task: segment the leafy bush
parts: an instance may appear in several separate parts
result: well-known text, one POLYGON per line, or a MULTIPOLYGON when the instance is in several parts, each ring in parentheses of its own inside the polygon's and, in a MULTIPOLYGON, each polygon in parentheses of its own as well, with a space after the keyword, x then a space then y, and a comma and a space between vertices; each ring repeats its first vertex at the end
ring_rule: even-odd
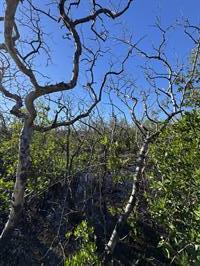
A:
POLYGON ((167 238, 163 236, 158 246, 162 246, 165 251, 167 256, 176 261, 180 265, 200 265, 200 129, 200 113, 196 111, 190 113, 186 113, 180 121, 170 126, 159 138, 155 145, 151 146, 151 156, 156 167, 151 173, 151 177, 150 181, 152 194, 148 195, 149 199, 151 213, 156 218, 157 222, 163 224, 169 233, 167 238))
MULTIPOLYGON (((27 191, 28 193, 32 192, 37 193, 46 189, 48 185, 52 183, 60 178, 64 178, 64 174, 66 171, 66 155, 62 151, 62 145, 65 141, 65 138, 60 138, 56 136, 56 132, 52 132, 47 134, 34 133, 33 140, 31 146, 31 163, 30 175, 28 178, 28 182, 27 191)), ((17 167, 18 155, 18 144, 21 125, 16 123, 10 125, 9 130, 10 134, 2 139, 1 138, 0 153, 0 195, 1 203, 0 207, 7 208, 9 204, 9 199, 13 189, 16 171, 17 167)))
MULTIPOLYGON (((96 252, 97 248, 95 242, 90 238, 95 236, 94 233, 94 229, 86 222, 88 221, 82 221, 75 229, 73 235, 73 236, 78 243, 80 249, 76 252, 65 261, 65 266, 89 265, 100 265, 99 260, 99 259, 96 252)), ((66 233, 66 237, 69 238, 72 234, 72 232, 66 233)))

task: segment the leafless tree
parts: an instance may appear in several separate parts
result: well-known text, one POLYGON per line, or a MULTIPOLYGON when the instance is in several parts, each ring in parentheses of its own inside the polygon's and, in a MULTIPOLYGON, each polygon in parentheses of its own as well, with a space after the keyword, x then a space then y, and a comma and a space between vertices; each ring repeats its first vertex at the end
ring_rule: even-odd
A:
POLYGON ((148 89, 144 90, 138 89, 134 82, 123 73, 117 82, 112 81, 112 87, 124 104, 130 111, 133 123, 138 127, 142 137, 142 143, 139 151, 135 169, 133 184, 131 194, 125 207, 123 212, 119 216, 118 220, 106 246, 106 257, 110 257, 113 253, 116 246, 120 239, 121 230, 127 221, 130 215, 136 206, 141 184, 144 177, 145 169, 147 165, 148 153, 150 144, 155 142, 158 137, 168 125, 172 121, 176 121, 187 108, 187 92, 192 93, 194 84, 197 78, 195 74, 199 66, 198 62, 200 54, 200 31, 199 27, 193 26, 187 21, 183 28, 186 36, 192 40, 194 57, 191 64, 183 65, 174 65, 166 55, 167 35, 171 28, 164 29, 158 24, 156 25, 161 33, 161 41, 158 47, 153 47, 154 52, 147 52, 139 48, 139 44, 134 44, 129 40, 121 40, 125 43, 133 48, 135 52, 145 59, 145 65, 141 68, 145 73, 148 89), (188 66, 190 66, 188 71, 188 66))
MULTIPOLYGON (((36 130, 43 132, 48 130, 71 125, 83 118, 87 117, 101 100, 103 90, 110 76, 118 76, 123 72, 125 63, 131 52, 132 47, 117 66, 115 68, 112 63, 108 64, 108 68, 100 78, 101 81, 97 83, 97 79, 95 75, 97 63, 100 57, 108 55, 110 51, 101 48, 101 43, 106 43, 109 31, 106 26, 108 21, 117 19, 125 13, 129 8, 133 0, 124 1, 124 6, 119 5, 110 1, 107 7, 102 6, 96 1, 69 1, 65 0, 55 1, 43 1, 37 7, 32 0, 23 1, 17 0, 7 0, 2 3, 5 12, 0 19, 0 23, 4 23, 4 42, 0 44, 0 91, 4 98, 15 103, 12 107, 10 101, 7 106, 10 111, 10 113, 22 121, 22 128, 19 141, 19 147, 18 164, 14 189, 12 197, 12 204, 9 217, 0 238, 3 239, 15 226, 19 218, 23 208, 24 200, 24 193, 31 163, 30 158, 30 145, 33 133, 36 130), (61 32, 61 39, 68 44, 69 47, 62 51, 63 57, 67 57, 69 48, 71 58, 67 66, 68 70, 71 63, 71 70, 66 75, 69 81, 62 80, 54 83, 49 75, 44 73, 45 66, 39 67, 38 61, 41 54, 40 62, 45 62, 47 67, 52 63, 52 57, 51 50, 48 44, 44 39, 49 36, 45 32, 42 22, 48 23, 57 30, 61 32), (69 121, 64 119, 63 111, 66 112, 66 107, 62 101, 66 96, 65 92, 70 92, 78 87, 85 88, 85 94, 87 91, 89 101, 83 109, 82 103, 77 104, 76 113, 69 121), (49 123, 44 125, 37 122, 38 113, 36 103, 38 99, 46 99, 49 104, 48 108, 55 111, 50 114, 49 123), (85 15, 79 18, 79 14, 85 15)), ((63 67, 66 60, 62 59, 58 66, 63 67)))

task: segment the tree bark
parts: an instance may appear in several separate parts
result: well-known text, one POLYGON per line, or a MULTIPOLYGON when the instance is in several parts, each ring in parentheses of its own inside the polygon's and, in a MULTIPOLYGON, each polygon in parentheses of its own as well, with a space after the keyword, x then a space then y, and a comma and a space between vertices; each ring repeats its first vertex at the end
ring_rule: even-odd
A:
POLYGON ((24 203, 24 195, 28 174, 29 176, 30 162, 30 144, 32 136, 33 130, 32 126, 28 120, 29 119, 25 119, 23 125, 20 135, 19 144, 18 166, 17 167, 16 177, 13 194, 12 195, 12 203, 8 220, 1 234, 0 239, 1 239, 5 238, 8 234, 16 225, 20 218, 24 203))
POLYGON ((132 211, 135 206, 137 199, 137 193, 139 190, 140 181, 142 177, 145 166, 145 161, 150 141, 150 138, 146 138, 143 143, 142 147, 141 147, 136 167, 136 174, 135 172, 136 180, 133 182, 131 194, 128 201, 124 211, 119 217, 111 236, 106 246, 106 256, 108 257, 113 253, 116 246, 118 242, 120 237, 120 233, 128 218, 132 211))

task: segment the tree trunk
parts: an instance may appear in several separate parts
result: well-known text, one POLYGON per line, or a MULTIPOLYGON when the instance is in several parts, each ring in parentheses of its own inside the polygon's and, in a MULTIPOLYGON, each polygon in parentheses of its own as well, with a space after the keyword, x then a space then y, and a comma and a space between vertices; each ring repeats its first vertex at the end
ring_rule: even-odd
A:
POLYGON ((106 247, 106 255, 107 259, 109 259, 108 257, 113 253, 116 246, 118 242, 120 237, 120 233, 128 218, 132 211, 135 206, 137 199, 137 194, 139 190, 140 181, 142 177, 145 166, 145 161, 150 141, 150 138, 146 138, 148 139, 145 139, 141 148, 140 151, 136 167, 136 174, 135 172, 136 179, 133 183, 131 194, 128 201, 124 211, 119 217, 111 236, 106 247))
POLYGON ((28 123, 28 119, 25 119, 23 125, 20 136, 19 143, 18 163, 16 175, 16 179, 12 196, 12 203, 8 220, 4 228, 0 237, 0 239, 3 239, 16 225, 20 217, 23 208, 24 202, 24 193, 29 172, 30 166, 30 144, 32 136, 33 129, 29 122, 28 123))

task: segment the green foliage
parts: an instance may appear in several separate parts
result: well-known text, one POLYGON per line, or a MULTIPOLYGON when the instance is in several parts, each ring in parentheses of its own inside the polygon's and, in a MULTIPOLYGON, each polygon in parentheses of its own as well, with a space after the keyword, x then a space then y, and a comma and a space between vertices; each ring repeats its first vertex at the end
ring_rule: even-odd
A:
MULTIPOLYGON (((114 175, 117 173, 119 173, 119 170, 124 167, 130 162, 131 158, 127 156, 125 157, 123 157, 123 153, 127 151, 130 147, 128 147, 127 143, 127 139, 122 136, 119 136, 118 140, 114 141, 111 138, 110 140, 108 135, 104 135, 100 141, 100 142, 106 151, 105 164, 106 162, 107 168, 108 170, 112 171, 114 175)), ((117 179, 119 179, 119 176, 117 176, 117 179)))
MULTIPOLYGON (((98 180, 106 171, 112 171, 117 183, 124 176, 118 171, 129 163, 131 157, 122 157, 123 153, 135 145, 131 140, 132 128, 128 128, 131 134, 128 134, 126 128, 122 128, 119 121, 113 130, 109 124, 104 127, 99 125, 100 131, 104 128, 104 134, 98 134, 90 128, 81 128, 80 131, 70 128, 63 130, 57 130, 45 133, 35 132, 32 139, 31 146, 31 166, 30 173, 27 184, 27 193, 32 193, 36 194, 41 192, 48 188, 52 183, 62 180, 68 175, 72 176, 78 172, 84 171, 88 166, 98 180)), ((1 138, 0 153, 0 181, 1 203, 7 209, 14 184, 18 158, 19 135, 21 130, 22 124, 14 121, 8 125, 9 134, 1 138)), ((39 106, 39 122, 45 124, 46 111, 45 107, 39 106)))
POLYGON ((68 238, 72 235, 78 243, 80 249, 76 252, 65 261, 65 266, 90 265, 100 265, 99 260, 99 259, 96 252, 97 248, 95 242, 90 238, 95 236, 94 235, 94 229, 90 226, 88 225, 87 221, 82 221, 75 229, 73 235, 72 232, 67 233, 66 236, 68 238))
MULTIPOLYGON (((162 235, 157 249, 162 249, 167 257, 179 265, 200 265, 200 259, 200 148, 200 113, 195 111, 190 113, 186 113, 180 121, 169 126, 161 135, 155 144, 151 146, 150 155, 152 162, 155 167, 151 167, 148 174, 150 187, 145 196, 149 203, 149 209, 156 222, 164 227, 168 233, 162 235)), ((47 189, 49 185, 65 178, 69 174, 69 178, 82 171, 91 171, 93 177, 101 181, 107 173, 111 174, 115 183, 123 183, 133 179, 133 174, 129 168, 129 164, 134 165, 137 152, 137 146, 135 140, 135 128, 118 124, 113 127, 109 125, 97 129, 103 134, 97 134, 95 130, 89 128, 57 130, 46 133, 35 132, 31 146, 31 158, 32 164, 26 192, 37 194, 47 189)), ((8 126, 10 134, 1 138, 0 153, 0 206, 2 210, 8 209, 9 201, 13 187, 17 165, 18 153, 18 143, 21 124, 13 123, 8 126)), ((94 229, 84 220, 73 232, 67 233, 66 237, 74 240, 76 252, 66 260, 65 265, 100 265, 95 242, 94 229)), ((120 213, 122 209, 120 204, 111 200, 107 201, 107 208, 112 215, 120 213)), ((136 225, 137 218, 135 213, 132 218, 132 224, 134 239, 140 239, 140 233, 136 225)), ((91 193, 85 188, 84 193, 91 193)))
POLYGON ((31 163, 32 161, 31 169, 31 174, 28 186, 29 189, 35 192, 43 190, 48 187, 48 185, 56 181, 65 177, 66 169, 66 155, 63 151, 62 147, 65 143, 65 138, 61 138, 56 132, 53 132, 45 134, 37 133, 37 131, 34 135, 33 140, 31 146, 31 163))
POLYGON ((11 125, 10 130, 11 136, 5 136, 1 138, 0 147, 0 200, 0 209, 4 210, 8 209, 10 202, 9 200, 13 189, 15 172, 17 167, 18 151, 18 141, 20 129, 20 125, 21 124, 15 123, 11 125))
MULTIPOLYGON (((66 171, 66 155, 67 154, 63 153, 62 146, 66 142, 65 138, 63 138, 56 136, 56 132, 52 132, 47 134, 41 134, 36 132, 33 137, 31 148, 31 163, 30 175, 28 178, 28 184, 27 188, 28 192, 38 193, 46 189, 49 185, 57 180, 62 177, 63 178, 66 171)), ((10 124, 10 135, 2 139, 1 138, 0 153, 1 162, 0 165, 0 192, 1 208, 8 208, 9 203, 9 199, 11 195, 13 189, 18 159, 18 154, 19 136, 21 128, 21 125, 17 123, 10 124)))
POLYGON ((200 251, 199 247, 200 243, 200 164, 200 113, 196 111, 185 115, 179 122, 172 125, 161 135, 156 143, 151 148, 151 156, 156 168, 152 171, 150 180, 151 190, 149 197, 150 208, 152 215, 156 218, 157 222, 163 224, 170 236, 161 239, 159 246, 162 246, 167 256, 175 261, 180 265, 200 265, 200 251))
POLYGON ((3 178, 0 178, 0 210, 8 210, 10 202, 9 199, 9 195, 10 195, 13 188, 13 181, 8 181, 3 178))

